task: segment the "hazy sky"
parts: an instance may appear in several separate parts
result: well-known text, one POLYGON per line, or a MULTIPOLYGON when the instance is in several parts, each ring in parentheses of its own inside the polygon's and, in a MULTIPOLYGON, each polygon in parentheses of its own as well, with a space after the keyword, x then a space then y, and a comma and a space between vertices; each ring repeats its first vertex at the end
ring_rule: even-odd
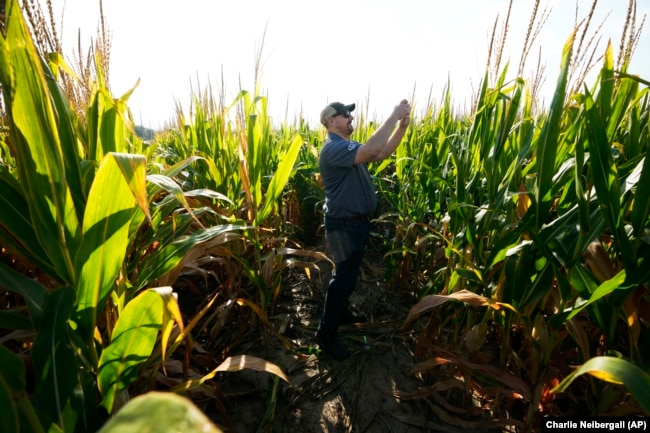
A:
MULTIPOLYGON (((262 45, 261 85, 263 94, 268 95, 271 115, 280 122, 287 116, 291 122, 299 112, 313 126, 317 126, 319 112, 327 102, 338 101, 366 105, 370 116, 381 119, 403 98, 413 99, 416 108, 422 108, 431 95, 437 102, 449 79, 454 103, 458 106, 468 105, 484 73, 490 36, 498 15, 501 30, 509 0, 347 0, 286 0, 282 1, 226 0, 104 0, 104 15, 112 36, 110 81, 115 97, 123 94, 141 80, 128 102, 136 122, 155 129, 174 117, 175 101, 186 107, 191 99, 191 87, 221 86, 223 73, 227 101, 232 102, 241 87, 253 92, 254 57, 262 45)), ((546 68, 545 94, 548 101, 557 76, 563 46, 575 25, 576 0, 541 0, 539 16, 545 7, 551 10, 528 60, 524 77, 529 78, 537 63, 540 45, 542 61, 546 68)), ((66 54, 72 54, 80 29, 82 43, 87 45, 95 37, 99 19, 99 0, 52 0, 56 16, 63 14, 63 43, 66 54)), ((617 55, 628 4, 628 0, 599 0, 589 36, 604 22, 597 54, 603 54, 608 38, 612 40, 617 55)), ((510 60, 510 78, 517 72, 534 0, 514 0, 503 61, 510 60)), ((629 72, 650 80, 650 24, 646 24, 629 72)), ((650 0, 637 0, 637 28, 645 14, 650 16, 650 0)), ((578 0, 578 19, 584 18, 594 0, 578 0)))

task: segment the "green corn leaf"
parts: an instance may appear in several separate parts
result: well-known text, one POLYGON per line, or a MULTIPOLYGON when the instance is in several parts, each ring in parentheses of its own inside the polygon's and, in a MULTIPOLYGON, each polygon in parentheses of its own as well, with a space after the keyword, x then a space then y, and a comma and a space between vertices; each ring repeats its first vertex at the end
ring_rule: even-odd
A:
MULTIPOLYGON (((64 288, 53 291, 49 296, 45 304, 43 320, 33 344, 32 356, 35 372, 38 379, 32 401, 35 408, 43 413, 50 419, 59 421, 59 416, 63 414, 63 409, 70 403, 70 399, 76 398, 73 392, 79 381, 77 374, 79 367, 76 354, 67 337, 69 318, 73 308, 74 292, 71 288, 64 288)), ((62 426, 65 431, 72 431, 71 426, 62 426)))
MULTIPOLYGON (((638 92, 638 82, 634 80, 626 78, 620 78, 618 87, 617 87, 611 113, 608 119, 607 126, 607 133, 608 137, 614 137, 617 130, 623 126, 622 124, 629 115, 629 111, 638 92)), ((615 81, 612 77, 613 83, 615 81)))
MULTIPOLYGON (((616 290, 628 290, 635 285, 625 284, 626 276, 626 271, 622 270, 611 279, 604 282, 596 288, 587 301, 581 303, 568 310, 553 316, 550 320, 550 324, 555 327, 561 325, 581 312, 582 310, 610 294, 616 290)), ((580 272, 576 278, 584 277, 580 272)), ((572 280, 576 283, 579 281, 572 280)))
POLYGON ((80 228, 70 189, 67 184, 64 160, 54 105, 51 100, 43 64, 32 42, 29 30, 18 7, 9 3, 9 16, 2 58, 9 71, 1 75, 5 95, 9 95, 10 132, 19 174, 18 178, 29 206, 32 225, 37 228, 36 235, 52 266, 61 280, 73 284, 75 276, 73 258, 80 240, 80 228))
POLYGON ((290 145, 288 151, 284 155, 280 157, 280 162, 274 175, 268 187, 265 197, 265 202, 262 208, 256 215, 254 225, 260 225, 271 213, 283 191, 289 179, 302 144, 302 139, 300 135, 296 135, 290 145))
POLYGON ((54 278, 57 273, 39 242, 29 217, 29 207, 16 180, 9 174, 5 168, 0 167, 0 243, 8 249, 27 259, 54 278))
POLYGON ((50 52, 47 56, 48 63, 56 79, 60 77, 61 70, 62 71, 69 76, 74 80, 78 81, 79 79, 75 73, 65 60, 65 58, 62 53, 56 52, 50 52))
POLYGON ((125 123, 124 118, 127 114, 127 109, 125 105, 125 101, 119 98, 115 99, 105 87, 100 87, 94 94, 90 106, 87 111, 89 144, 89 150, 88 159, 96 161, 101 161, 105 155, 112 152, 121 153, 134 153, 141 148, 136 144, 132 149, 128 144, 134 144, 132 135, 128 134, 129 130, 125 123))
MULTIPOLYGON (((25 365, 19 357, 3 345, 0 345, 0 365, 3 367, 0 370, 0 404, 3 409, 0 418, 0 431, 5 432, 28 433, 46 433, 37 414, 32 405, 26 392, 26 372, 25 365)), ((53 424, 48 432, 53 433, 60 432, 59 428, 53 424)))
POLYGON ((154 175, 149 175, 145 178, 151 183, 173 195, 182 206, 187 210, 190 215, 194 215, 193 214, 192 210, 185 196, 181 187, 175 180, 170 177, 165 175, 161 175, 153 174, 154 175))
MULTIPOLYGON (((244 230, 251 227, 235 225, 220 225, 199 230, 189 235, 182 236, 169 244, 147 256, 143 261, 138 279, 134 284, 136 290, 141 289, 182 265, 184 259, 188 255, 192 248, 198 247, 202 244, 212 240, 233 231, 244 230)), ((227 236, 218 242, 227 241, 227 236)), ((168 285, 173 282, 167 282, 168 285)))
MULTIPOLYGON (((3 384, 3 388, 11 394, 17 395, 25 391, 26 384, 25 379, 26 372, 24 363, 16 354, 11 351, 4 345, 0 345, 0 363, 3 367, 0 371, 0 377, 2 377, 3 384)), ((1 430, 9 432, 13 430, 1 430)))
POLYGON ((169 178, 173 178, 181 173, 193 164, 197 162, 206 159, 199 156, 191 156, 180 161, 165 170, 163 174, 169 178))
MULTIPOLYGON (((630 101, 628 106, 620 104, 623 109, 618 111, 628 110, 622 113, 621 121, 611 121, 608 133, 616 125, 620 123, 621 129, 627 129, 628 134, 623 143, 626 157, 631 159, 642 154, 647 147, 648 137, 647 123, 648 104, 650 103, 648 99, 648 94, 650 94, 650 81, 642 79, 638 76, 617 71, 617 75, 625 79, 623 82, 633 82, 636 84, 629 84, 630 90, 629 95, 635 99, 630 101), (639 85, 646 86, 639 90, 639 85)), ((621 96, 620 101, 625 100, 621 96)))
POLYGON ((139 396, 130 401, 102 426, 98 433, 140 433, 148 431, 159 433, 174 433, 178 432, 189 433, 219 433, 223 431, 215 426, 204 413, 188 398, 167 392, 151 392, 139 396))
POLYGON ((599 205, 611 232, 615 234, 614 241, 618 246, 623 262, 630 268, 634 262, 634 252, 622 221, 621 202, 621 190, 617 166, 612 155, 611 145, 606 133, 604 121, 600 114, 602 110, 598 108, 591 97, 587 94, 586 101, 586 116, 587 132, 589 140, 590 162, 589 164, 599 205))
POLYGON ((222 201, 230 204, 234 204, 228 197, 220 193, 213 190, 202 188, 203 189, 192 190, 184 192, 184 196, 187 197, 212 200, 222 201))
MULTIPOLYGON (((86 340, 90 340, 99 313, 104 309, 103 303, 115 286, 115 282, 124 261, 129 239, 129 224, 134 214, 135 200, 130 187, 137 181, 140 170, 134 169, 128 173, 123 170, 124 166, 145 164, 144 156, 120 154, 107 154, 101 163, 90 190, 83 223, 84 240, 76 259, 76 267, 79 271, 77 294, 76 316, 81 333, 86 340), (132 175, 130 179, 125 179, 125 175, 132 175)), ((140 182, 144 181, 143 176, 139 175, 140 182)), ((141 190, 146 187, 141 185, 141 190)))
POLYGON ((262 124, 264 120, 264 115, 260 116, 255 108, 255 98, 252 98, 250 93, 246 91, 242 91, 237 98, 243 102, 246 126, 246 140, 242 137, 239 142, 240 152, 240 163, 244 164, 242 176, 246 173, 248 180, 250 196, 250 205, 256 210, 261 202, 263 194, 262 187, 262 165, 263 149, 262 124))
POLYGON ((586 110, 587 130, 589 139, 590 165, 597 195, 603 211, 610 227, 614 232, 620 224, 620 187, 618 177, 617 168, 612 156, 611 147, 609 140, 607 136, 603 119, 600 115, 600 111, 591 97, 587 94, 586 101, 586 110))
MULTIPOLYGON (((81 124, 76 113, 72 108, 66 94, 61 88, 53 75, 57 73, 44 68, 48 86, 57 119, 58 131, 62 145, 62 154, 65 167, 65 174, 73 199, 78 221, 82 221, 86 198, 83 180, 83 172, 81 166, 83 148, 82 139, 86 134, 74 127, 81 124)), ((70 68, 63 61, 62 56, 58 53, 51 53, 50 59, 54 56, 57 60, 55 66, 71 74, 70 68)), ((50 60, 50 66, 54 63, 50 60)))
POLYGON ((553 267, 551 262, 546 262, 541 270, 537 274, 533 274, 533 277, 529 276, 529 278, 534 278, 530 285, 526 284, 525 287, 527 289, 524 293, 520 294, 521 300, 517 306, 519 310, 523 310, 540 301, 548 294, 555 281, 555 276, 553 267))
POLYGON ((574 32, 565 44, 562 58, 560 74, 558 78, 555 92, 549 110, 548 116, 543 126, 538 140, 536 166, 538 174, 537 186, 534 202, 536 206, 535 227, 541 228, 547 219, 552 200, 551 194, 553 185, 553 179, 555 172, 556 155, 561 127, 561 122, 571 61, 572 47, 575 34, 574 32))
POLYGON ((19 395, 24 392, 25 386, 24 382, 25 368, 21 360, 14 354, 7 349, 4 345, 0 345, 0 358, 3 368, 0 372, 0 404, 3 409, 3 413, 0 417, 0 431, 7 432, 20 432, 20 423, 17 402, 13 400, 19 395))
POLYGON ((599 356, 590 359, 576 370, 562 380, 556 387, 551 390, 552 394, 566 391, 574 380, 578 377, 584 374, 588 374, 604 381, 615 384, 622 384, 629 390, 646 413, 650 413, 650 375, 640 367, 633 363, 624 359, 613 357, 599 356))
POLYGON ((139 375, 139 366, 147 360, 152 353, 158 334, 162 327, 163 315, 163 298, 154 290, 148 290, 143 292, 128 303, 122 312, 113 330, 111 342, 103 351, 99 362, 98 385, 103 397, 101 403, 110 413, 118 395, 137 379, 139 375))
POLYGON ((10 310, 0 310, 0 329, 15 330, 34 330, 34 327, 29 317, 26 316, 16 311, 10 310))
MULTIPOLYGON (((629 118, 628 122, 629 126, 629 134, 625 149, 626 154, 631 158, 636 157, 642 153, 644 147, 648 148, 642 141, 642 123, 641 118, 644 104, 635 101, 630 110, 629 118)), ((650 91, 650 89, 645 89, 644 91, 636 93, 639 101, 650 91)))
POLYGON ((146 160, 142 155, 138 155, 122 153, 115 153, 113 157, 128 185, 130 191, 139 207, 151 222, 151 217, 149 211, 149 204, 147 195, 146 180, 146 160))
POLYGON ((21 274, 13 270, 0 261, 0 288, 19 294, 25 300, 29 313, 29 318, 32 322, 32 329, 39 329, 43 314, 43 307, 48 293, 46 288, 36 281, 21 274))
POLYGON ((650 213, 650 188, 645 187, 646 185, 650 185, 650 147, 648 145, 645 156, 639 164, 642 165, 641 173, 635 191, 634 201, 632 209, 631 220, 634 231, 634 235, 638 238, 641 237, 650 213))
POLYGON ((610 40, 608 43, 605 53, 603 66, 600 73, 600 90, 598 100, 598 105, 602 119, 610 119, 612 114, 615 85, 613 66, 614 65, 613 54, 613 48, 610 40))
MULTIPOLYGON (((575 192, 578 209, 581 235, 584 236, 590 231, 592 225, 589 214, 590 210, 589 201, 587 196, 586 187, 583 180, 583 175, 585 163, 585 154, 584 141, 582 137, 578 137, 575 143, 575 155, 574 178, 575 192)), ((584 250, 576 248, 573 260, 578 260, 584 250)))

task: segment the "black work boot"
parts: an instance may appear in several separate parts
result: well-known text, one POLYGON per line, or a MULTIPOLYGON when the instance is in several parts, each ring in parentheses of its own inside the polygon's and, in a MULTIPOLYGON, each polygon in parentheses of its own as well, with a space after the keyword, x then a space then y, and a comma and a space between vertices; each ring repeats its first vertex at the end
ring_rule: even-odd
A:
POLYGON ((340 319, 340 325, 359 323, 363 323, 367 320, 365 315, 361 313, 356 312, 346 309, 342 315, 340 319))
POLYGON ((316 333, 316 339, 322 351, 334 359, 339 360, 344 360, 350 357, 350 351, 340 338, 337 332, 333 331, 327 331, 319 329, 316 333))

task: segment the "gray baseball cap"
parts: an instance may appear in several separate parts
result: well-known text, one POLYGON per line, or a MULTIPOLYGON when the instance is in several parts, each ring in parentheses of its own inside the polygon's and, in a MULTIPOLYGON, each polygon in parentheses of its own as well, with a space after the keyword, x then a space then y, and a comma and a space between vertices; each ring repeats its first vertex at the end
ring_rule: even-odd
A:
POLYGON ((330 118, 343 113, 350 112, 354 110, 356 106, 354 103, 348 105, 338 102, 334 102, 327 105, 321 112, 320 120, 323 125, 327 127, 327 120, 330 118))

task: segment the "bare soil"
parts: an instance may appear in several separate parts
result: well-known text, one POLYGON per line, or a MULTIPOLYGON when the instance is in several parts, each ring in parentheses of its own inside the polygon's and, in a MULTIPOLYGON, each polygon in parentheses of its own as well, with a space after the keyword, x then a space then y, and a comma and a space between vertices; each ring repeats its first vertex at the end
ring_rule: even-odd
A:
POLYGON ((381 255, 370 248, 363 263, 361 280, 350 301, 369 319, 367 323, 342 327, 339 332, 354 354, 346 361, 335 361, 319 351, 314 336, 320 317, 326 289, 331 270, 327 262, 319 262, 320 271, 308 278, 303 272, 290 271, 269 322, 274 332, 247 338, 237 349, 238 353, 260 357, 278 365, 290 379, 289 384, 268 373, 249 370, 219 374, 216 389, 221 397, 219 401, 203 402, 201 407, 224 431, 242 433, 264 431, 280 433, 343 432, 460 432, 461 428, 444 422, 440 407, 431 408, 432 402, 422 399, 404 399, 399 396, 416 392, 421 384, 411 369, 415 362, 413 354, 417 325, 403 331, 402 324, 411 306, 416 302, 413 295, 388 289, 384 283, 381 255))

